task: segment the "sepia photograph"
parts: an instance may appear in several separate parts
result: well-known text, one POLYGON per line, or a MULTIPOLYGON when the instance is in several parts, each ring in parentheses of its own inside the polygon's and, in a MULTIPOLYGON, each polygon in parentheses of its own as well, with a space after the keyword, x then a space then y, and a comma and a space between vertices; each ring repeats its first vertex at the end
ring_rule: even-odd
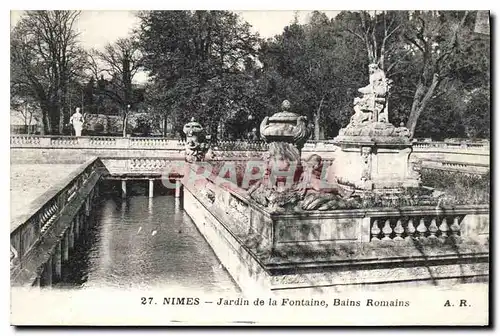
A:
POLYGON ((10 10, 10 324, 14 326, 169 326, 173 325, 392 326, 490 326, 490 243, 491 31, 489 10, 52 10, 10 10))

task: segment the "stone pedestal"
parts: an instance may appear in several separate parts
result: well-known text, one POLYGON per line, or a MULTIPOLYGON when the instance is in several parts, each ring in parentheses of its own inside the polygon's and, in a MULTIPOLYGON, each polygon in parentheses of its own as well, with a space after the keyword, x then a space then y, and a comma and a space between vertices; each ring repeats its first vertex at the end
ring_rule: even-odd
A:
POLYGON ((409 139, 404 137, 381 137, 377 138, 366 136, 340 136, 335 139, 336 144, 341 148, 337 152, 336 158, 328 172, 328 182, 336 181, 338 184, 363 190, 391 190, 419 186, 419 178, 418 173, 414 172, 410 163, 409 158, 412 151, 412 145, 409 139))

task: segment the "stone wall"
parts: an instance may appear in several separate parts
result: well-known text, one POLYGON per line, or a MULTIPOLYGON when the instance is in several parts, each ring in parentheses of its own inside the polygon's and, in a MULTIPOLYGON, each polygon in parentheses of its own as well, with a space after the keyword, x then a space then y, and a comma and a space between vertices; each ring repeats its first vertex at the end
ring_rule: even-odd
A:
MULTIPOLYGON (((184 187, 184 204, 185 210, 244 293, 258 293, 264 291, 288 295, 293 294, 334 293, 351 289, 361 285, 366 289, 388 286, 396 289, 399 283, 404 288, 410 283, 452 284, 464 281, 487 281, 489 275, 487 239, 473 240, 481 236, 488 237, 488 206, 449 210, 448 216, 456 211, 465 211, 466 215, 460 215, 461 238, 451 245, 437 242, 430 244, 433 224, 443 225, 429 217, 438 217, 434 208, 425 209, 416 207, 402 211, 398 209, 372 209, 333 211, 323 214, 315 213, 291 214, 269 214, 250 203, 239 209, 235 216, 229 208, 232 196, 244 203, 244 198, 229 191, 229 195, 206 197, 214 187, 207 183, 207 188, 187 183, 184 187), (429 216, 417 232, 416 240, 398 240, 392 231, 398 224, 399 219, 413 216, 429 216), (388 223, 381 218, 395 217, 389 225, 391 231, 386 240, 374 240, 374 235, 370 229, 381 223, 382 228, 388 223), (272 240, 271 247, 258 243, 255 239, 261 232, 263 240, 272 240), (237 225, 233 222, 240 221, 242 216, 249 219, 250 223, 244 220, 237 225), (240 225, 248 225, 247 230, 240 225)), ((381 238, 386 237, 387 229, 379 232, 381 238)))

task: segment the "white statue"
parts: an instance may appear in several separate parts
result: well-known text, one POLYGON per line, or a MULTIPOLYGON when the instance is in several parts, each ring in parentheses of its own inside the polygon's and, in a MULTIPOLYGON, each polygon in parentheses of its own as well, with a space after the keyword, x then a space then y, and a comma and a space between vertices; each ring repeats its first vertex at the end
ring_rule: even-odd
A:
POLYGON ((84 121, 83 116, 80 112, 80 107, 79 109, 77 106, 76 111, 72 116, 71 115, 70 122, 74 128, 75 134, 77 137, 81 136, 83 125, 84 121))
POLYGON ((373 121, 388 122, 387 95, 390 87, 391 81, 387 79, 383 70, 379 68, 378 64, 369 64, 369 85, 357 90, 363 94, 364 105, 368 107, 369 110, 373 111, 373 121))

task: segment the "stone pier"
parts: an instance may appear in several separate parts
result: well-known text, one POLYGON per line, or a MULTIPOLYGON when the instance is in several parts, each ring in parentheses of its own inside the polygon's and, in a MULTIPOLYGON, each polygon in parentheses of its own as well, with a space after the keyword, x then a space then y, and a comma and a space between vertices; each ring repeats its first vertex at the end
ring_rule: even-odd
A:
POLYGON ((154 179, 149 179, 149 189, 148 187, 149 193, 149 198, 153 198, 154 194, 154 179))
POLYGON ((67 230, 64 234, 62 241, 62 258, 63 262, 66 262, 69 258, 69 230, 67 230))
POLYGON ((122 198, 126 198, 127 196, 127 183, 126 179, 122 179, 121 182, 121 188, 122 194, 122 198))
POLYGON ((51 256, 46 263, 43 268, 43 271, 41 277, 41 286, 50 286, 52 285, 53 277, 53 259, 51 256))
POLYGON ((180 179, 176 179, 175 196, 175 198, 181 198, 182 190, 182 183, 180 179))
POLYGON ((57 283, 62 277, 62 242, 59 242, 56 247, 53 257, 53 265, 54 279, 57 283))

